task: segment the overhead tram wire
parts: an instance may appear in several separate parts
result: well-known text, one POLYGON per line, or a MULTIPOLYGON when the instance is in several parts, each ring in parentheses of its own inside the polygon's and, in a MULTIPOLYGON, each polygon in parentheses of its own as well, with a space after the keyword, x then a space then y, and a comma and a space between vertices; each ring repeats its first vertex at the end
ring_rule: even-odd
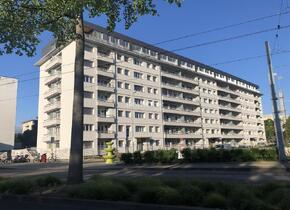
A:
MULTIPOLYGON (((175 49, 170 52, 176 52, 190 49, 205 46, 215 44, 232 40, 234 40, 251 36, 256 35, 273 31, 274 31, 278 28, 275 27, 275 28, 266 29, 250 33, 238 35, 239 36, 234 36, 222 39, 206 42, 190 46, 187 46, 175 49)), ((290 28, 290 25, 285 25, 287 26, 281 26, 280 29, 281 30, 285 29, 290 28)))
MULTIPOLYGON (((278 16, 290 14, 290 11, 286 11, 284 12, 276 13, 271 15, 250 19, 246 21, 234 24, 226 25, 228 26, 223 26, 195 33, 182 36, 175 38, 170 39, 162 41, 152 44, 153 45, 159 45, 165 43, 176 41, 187 38, 205 34, 212 32, 223 30, 230 28, 235 27, 242 25, 263 20, 272 18, 278 16)), ((23 76, 31 74, 36 73, 35 71, 31 71, 31 72, 20 74, 15 75, 11 75, 12 77, 23 76)), ((287 8, 285 9, 289 9, 289 8, 287 5, 287 8)), ((287 4, 288 5, 288 1, 287 4)), ((3 79, 5 79, 4 77, 3 79)))
POLYGON ((278 14, 278 19, 277 28, 275 36, 274 41, 272 52, 275 52, 276 50, 279 51, 279 35, 281 20, 281 12, 282 14, 284 0, 281 0, 280 9, 279 16, 278 14))
POLYGON ((153 44, 154 45, 159 45, 167 43, 184 39, 196 36, 203 35, 209 33, 223 30, 239 26, 244 25, 250 23, 259 21, 283 15, 286 15, 290 13, 290 11, 284 11, 286 12, 281 12, 266 16, 256 18, 252 19, 242 22, 219 27, 199 32, 186 35, 175 38, 170 39, 163 41, 158 42, 153 44))
MULTIPOLYGON (((266 54, 264 54, 262 55, 252 56, 248 57, 240 58, 227 61, 220 62, 218 63, 211 64, 209 65, 216 66, 222 65, 229 64, 242 61, 253 60, 266 57, 266 54)), ((278 55, 288 53, 290 53, 290 50, 283 50, 285 51, 274 52, 276 53, 271 53, 271 55, 278 55)))
MULTIPOLYGON (((206 42, 194 45, 184 47, 169 51, 170 50, 166 50, 160 52, 166 54, 168 54, 166 53, 181 51, 198 47, 200 47, 215 44, 222 42, 231 41, 229 40, 234 40, 238 39, 255 35, 270 32, 276 30, 276 28, 270 28, 272 29, 267 29, 250 33, 240 35, 226 38, 224 39, 216 40, 208 42, 206 42)), ((290 25, 288 25, 280 27, 280 30, 286 29, 290 28, 290 25)), ((41 77, 37 77, 38 78, 29 79, 24 80, 26 81, 35 80, 41 77)), ((6 84, 8 84, 17 83, 15 82, 9 82, 11 83, 0 84, 0 86, 2 86, 6 84)), ((119 61, 114 63, 115 64, 122 63, 126 61, 119 61)), ((75 63, 69 63, 62 66, 68 65, 72 65, 75 63)), ((145 56, 146 59, 146 57, 150 58, 152 56, 148 55, 150 56, 145 56)), ((42 77, 42 78, 49 77, 50 75, 42 77)), ((70 73, 73 72, 75 71, 70 71, 70 73)), ((22 80, 18 80, 20 81, 16 81, 19 82, 22 80)), ((95 68, 97 67, 93 67, 91 68, 95 68)), ((104 57, 106 56, 101 56, 104 57)), ((97 57, 96 59, 98 59, 97 57)), ((69 73, 68 71, 67 73, 69 73)))

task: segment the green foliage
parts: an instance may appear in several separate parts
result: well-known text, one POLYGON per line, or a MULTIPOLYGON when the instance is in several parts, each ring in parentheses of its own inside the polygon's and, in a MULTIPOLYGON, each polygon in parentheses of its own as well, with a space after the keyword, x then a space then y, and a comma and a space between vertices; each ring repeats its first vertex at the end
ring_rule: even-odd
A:
POLYGON ((226 201, 225 197, 222 196, 222 195, 215 193, 211 193, 209 194, 205 197, 203 202, 204 204, 204 206, 212 208, 220 208, 222 209, 226 207, 226 201))
POLYGON ((210 150, 203 149, 191 150, 187 148, 187 149, 182 150, 181 152, 184 158, 183 161, 184 162, 188 163, 193 162, 238 162, 255 161, 259 161, 263 160, 266 161, 270 161, 277 160, 277 154, 275 149, 242 149, 226 150, 222 150, 208 149, 210 150))
POLYGON ((62 183, 60 180, 54 177, 50 176, 45 176, 43 177, 34 178, 28 179, 30 178, 20 179, 11 179, 5 180, 0 181, 0 193, 4 193, 21 194, 27 194, 42 189, 54 187, 61 185, 62 183))
POLYGON ((114 178, 95 176, 89 182, 78 186, 69 187, 65 192, 70 196, 76 198, 84 198, 108 200, 124 200, 136 202, 172 205, 198 206, 211 208, 244 210, 248 209, 267 210, 289 210, 289 194, 290 186, 285 184, 269 184, 261 185, 240 184, 224 182, 215 182, 205 181, 170 179, 160 179, 147 177, 145 178, 114 178))
POLYGON ((275 140, 275 132, 274 121, 272 119, 268 119, 264 121, 265 128, 266 138, 269 142, 270 141, 274 142, 275 140))
POLYGON ((140 151, 136 151, 133 153, 133 157, 134 163, 139 164, 143 163, 142 162, 142 156, 140 151))
POLYGON ((122 153, 120 159, 122 161, 127 164, 129 164, 133 163, 133 157, 132 153, 122 153))
POLYGON ((284 127, 284 132, 285 144, 288 145, 289 145, 290 141, 290 118, 289 116, 286 120, 286 121, 283 127, 284 127))
MULTIPOLYGON (((43 31, 49 31, 53 33, 59 44, 64 44, 76 38, 76 32, 75 28, 78 18, 82 17, 82 14, 85 10, 91 18, 94 18, 103 15, 107 16, 108 29, 112 30, 116 27, 116 22, 120 22, 124 20, 126 29, 128 28, 135 22, 136 22, 139 16, 148 15, 157 15, 156 5, 154 4, 152 0, 132 0, 128 1, 120 0, 84 0, 80 1, 74 0, 70 1, 64 0, 51 0, 47 1, 37 0, 0 0, 0 54, 9 54, 14 52, 19 55, 27 54, 25 55, 31 56, 35 55, 36 47, 40 41, 38 37, 43 31)), ((180 0, 167 0, 167 2, 174 3, 178 6, 182 5, 180 0)))

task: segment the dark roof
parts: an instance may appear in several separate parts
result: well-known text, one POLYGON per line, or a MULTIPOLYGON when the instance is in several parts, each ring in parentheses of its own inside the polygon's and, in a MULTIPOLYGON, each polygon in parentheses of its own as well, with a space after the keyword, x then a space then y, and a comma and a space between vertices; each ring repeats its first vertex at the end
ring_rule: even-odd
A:
POLYGON ((230 77, 233 79, 240 81, 253 86, 257 88, 258 90, 259 86, 255 84, 245 80, 233 75, 218 69, 210 66, 191 59, 180 55, 169 51, 144 42, 128 36, 122 34, 117 32, 108 32, 108 30, 107 29, 103 27, 89 22, 85 22, 85 25, 90 28, 97 31, 111 35, 117 38, 122 39, 131 43, 156 51, 160 53, 165 54, 171 57, 173 57, 203 68, 211 70, 214 72, 230 77))

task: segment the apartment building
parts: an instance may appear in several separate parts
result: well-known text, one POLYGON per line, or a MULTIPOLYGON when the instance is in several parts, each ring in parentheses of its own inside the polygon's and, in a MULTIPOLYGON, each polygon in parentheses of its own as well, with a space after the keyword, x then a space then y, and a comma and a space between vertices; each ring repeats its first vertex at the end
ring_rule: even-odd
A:
MULTIPOLYGON (((261 94, 257 85, 206 65, 115 32, 109 33, 102 27, 86 23, 86 39, 84 73, 84 136, 83 143, 85 155, 97 154, 102 156, 106 141, 113 141, 118 152, 155 150, 156 149, 188 147, 193 148, 208 148, 216 144, 227 143, 237 146, 246 144, 254 145, 261 141, 265 141, 265 135, 262 115, 261 94)), ((38 135, 37 147, 40 152, 52 152, 58 157, 67 158, 70 147, 74 73, 75 41, 62 48, 56 48, 52 42, 43 51, 43 57, 36 63, 40 68, 38 135)))
POLYGON ((16 109, 17 93, 17 89, 18 83, 17 79, 13 78, 6 77, 0 76, 0 151, 10 150, 14 147, 16 116, 16 109))

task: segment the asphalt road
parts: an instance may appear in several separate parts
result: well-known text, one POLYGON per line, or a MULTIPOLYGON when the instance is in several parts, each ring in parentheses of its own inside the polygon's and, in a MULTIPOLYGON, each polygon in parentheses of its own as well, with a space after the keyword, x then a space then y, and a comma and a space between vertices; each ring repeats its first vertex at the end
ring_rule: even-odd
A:
MULTIPOLYGON (((165 177, 174 178, 178 177, 183 178, 192 178, 210 180, 233 181, 257 182, 276 181, 290 181, 290 175, 289 170, 287 171, 285 167, 277 163, 234 164, 201 164, 177 166, 172 165, 170 166, 135 166, 113 165, 105 165, 104 163, 96 162, 89 163, 84 163, 84 178, 87 179, 96 174, 106 176, 145 177, 143 176, 160 177, 165 177)), ((53 175, 62 179, 65 180, 68 166, 67 163, 21 163, 17 164, 0 165, 0 177, 25 177, 30 176, 53 175)))

